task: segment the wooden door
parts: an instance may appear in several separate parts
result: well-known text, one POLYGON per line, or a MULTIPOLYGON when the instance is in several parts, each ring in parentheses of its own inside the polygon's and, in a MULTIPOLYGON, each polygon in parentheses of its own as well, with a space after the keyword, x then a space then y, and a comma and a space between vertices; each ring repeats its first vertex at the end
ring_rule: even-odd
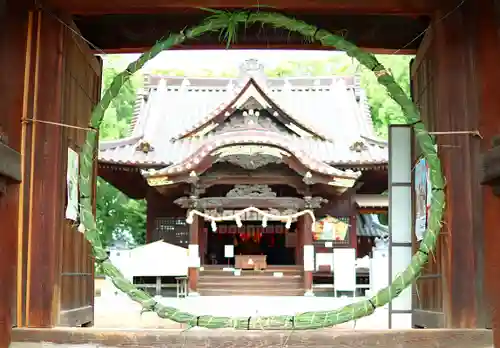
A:
MULTIPOLYGON (((12 327, 17 325, 17 284, 15 280, 17 268, 16 265, 17 237, 18 195, 18 184, 21 180, 21 155, 16 151, 7 145, 7 134, 0 132, 0 221, 2 221, 2 242, 0 246, 0 260, 2 263, 2 268, 0 271, 0 278, 3 284, 3 288, 0 292, 0 312, 4 312, 0 316, 0 324, 5 323, 12 327)), ((10 336, 2 330, 10 329, 8 327, 3 329, 0 326, 0 335, 10 336)))
MULTIPOLYGON (((446 261, 443 256, 443 246, 447 244, 446 227, 439 238, 437 249, 433 256, 431 255, 429 262, 426 266, 422 276, 417 280, 414 293, 413 304, 414 308, 413 317, 413 325, 417 327, 432 328, 440 328, 445 327, 445 318, 443 304, 443 263, 446 261)), ((423 120, 430 129, 435 129, 436 106, 437 102, 435 95, 436 85, 436 67, 433 32, 429 31, 422 43, 416 57, 411 63, 411 91, 413 100, 419 108, 423 120)), ((413 244, 414 251, 418 250, 418 243, 415 238, 413 244)))
MULTIPOLYGON (((91 247, 82 233, 78 232, 74 223, 67 220, 62 225, 62 230, 60 276, 60 311, 58 325, 72 326, 89 325, 93 322, 94 284, 94 265, 91 255, 91 247)), ((102 63, 101 59, 93 55, 88 46, 81 38, 69 29, 64 32, 63 40, 64 54, 62 73, 62 117, 65 123, 85 128, 87 127, 92 110, 100 98, 102 63)), ((65 157, 68 147, 80 153, 85 137, 85 132, 79 129, 65 128, 63 132, 62 152, 65 157)), ((66 200, 66 190, 62 190, 61 202, 66 200)), ((96 178, 97 162, 95 162, 94 181, 96 178)), ((63 171, 66 172, 67 164, 66 160, 63 171)), ((95 193, 94 195, 94 208, 95 206, 95 193)))

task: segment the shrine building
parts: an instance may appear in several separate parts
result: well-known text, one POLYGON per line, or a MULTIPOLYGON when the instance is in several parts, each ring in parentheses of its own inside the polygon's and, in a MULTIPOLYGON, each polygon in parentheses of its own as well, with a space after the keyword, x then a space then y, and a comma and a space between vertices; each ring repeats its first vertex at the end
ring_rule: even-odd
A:
POLYGON ((376 222, 373 214, 386 212, 388 204, 387 189, 388 143, 376 135, 366 95, 357 76, 301 77, 273 78, 266 76, 263 65, 253 58, 241 64, 238 78, 212 78, 145 75, 144 85, 138 92, 130 134, 124 139, 99 142, 99 175, 131 198, 147 200, 147 243, 160 240, 187 248, 192 259, 188 275, 189 293, 205 295, 301 295, 314 293, 313 283, 332 275, 332 266, 328 257, 335 248, 355 248, 358 259, 370 253, 374 238, 383 236, 388 232, 376 222), (235 282, 223 269, 232 267, 242 270, 253 282, 235 282), (277 273, 280 277, 265 277, 277 273))

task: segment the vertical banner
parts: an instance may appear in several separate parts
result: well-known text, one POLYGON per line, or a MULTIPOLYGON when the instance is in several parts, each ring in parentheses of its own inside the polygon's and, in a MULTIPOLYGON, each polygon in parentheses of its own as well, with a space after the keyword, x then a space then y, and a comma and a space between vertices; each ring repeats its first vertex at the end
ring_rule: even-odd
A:
POLYGON ((189 244, 187 254, 188 252, 188 267, 195 268, 199 268, 201 263, 201 261, 199 253, 199 245, 197 244, 189 244))
POLYGON ((338 248, 333 250, 333 269, 334 277, 335 295, 337 296, 337 291, 342 291, 351 292, 354 298, 356 290, 356 249, 352 248, 338 248))
POLYGON ((316 271, 315 264, 314 245, 304 245, 303 248, 303 259, 304 271, 308 271, 312 272, 316 271))
MULTIPOLYGON (((389 127, 389 246, 389 277, 388 282, 392 283, 396 277, 410 265, 412 257, 412 229, 413 225, 412 206, 412 127, 408 125, 394 125, 389 127)), ((412 286, 409 286, 398 296, 389 303, 389 329, 412 329, 412 286)))
POLYGON ((224 257, 227 258, 233 258, 234 256, 234 245, 225 245, 224 248, 224 257))
POLYGON ((67 183, 67 205, 65 215, 66 219, 76 221, 78 217, 78 208, 79 202, 78 195, 79 191, 78 187, 79 165, 79 156, 77 152, 70 148, 68 148, 67 169, 67 173, 66 177, 67 183))
POLYGON ((427 163, 425 159, 421 157, 417 162, 415 166, 414 179, 415 215, 415 233, 417 241, 421 241, 423 239, 427 226, 427 221, 429 210, 431 196, 432 192, 430 186, 429 172, 427 163))

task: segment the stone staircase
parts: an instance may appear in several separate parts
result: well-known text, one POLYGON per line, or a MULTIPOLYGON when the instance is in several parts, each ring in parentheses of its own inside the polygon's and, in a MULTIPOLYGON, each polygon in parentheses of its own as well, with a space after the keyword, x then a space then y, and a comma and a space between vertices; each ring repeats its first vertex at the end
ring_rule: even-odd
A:
POLYGON ((300 296, 304 295, 302 269, 296 266, 271 266, 262 271, 242 270, 240 275, 236 276, 232 271, 223 271, 223 266, 218 265, 216 266, 206 266, 200 272, 198 283, 198 290, 201 296, 300 296), (281 272, 282 276, 276 276, 274 275, 281 272))

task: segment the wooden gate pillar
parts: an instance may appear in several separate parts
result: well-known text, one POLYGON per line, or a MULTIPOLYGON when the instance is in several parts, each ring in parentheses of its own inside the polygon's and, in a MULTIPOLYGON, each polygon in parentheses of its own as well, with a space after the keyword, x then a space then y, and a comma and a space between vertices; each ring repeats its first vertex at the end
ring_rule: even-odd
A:
POLYGON ((302 256, 303 249, 302 226, 300 225, 301 219, 300 217, 297 224, 296 223, 295 238, 295 264, 298 265, 303 265, 303 254, 302 256))
MULTIPOLYGON (((312 218, 309 214, 305 214, 299 218, 299 222, 298 224, 300 229, 298 231, 300 234, 300 238, 302 250, 302 259, 310 257, 313 252, 314 248, 311 228, 312 226, 312 218)), ((304 272, 303 276, 305 296, 314 296, 313 289, 313 271, 310 267, 310 262, 306 262, 302 260, 304 268, 304 272)))
POLYGON ((189 254, 188 261, 189 259, 188 280, 188 296, 198 296, 198 281, 200 262, 199 231, 203 226, 203 221, 201 217, 194 215, 192 223, 190 224, 189 237, 189 254))
MULTIPOLYGON (((468 5, 469 14, 476 23, 466 24, 467 28, 475 28, 473 41, 475 50, 475 80, 477 81, 479 130, 483 138, 480 145, 481 151, 485 152, 493 145, 498 145, 498 137, 500 133, 500 103, 498 97, 498 82, 500 78, 500 67, 497 60, 500 55, 500 38, 498 34, 500 27, 499 20, 500 6, 497 1, 489 0, 482 0, 468 5)), ((484 187, 482 191, 482 202, 474 202, 482 208, 482 220, 476 220, 482 223, 478 227, 483 229, 476 237, 482 242, 480 246, 484 248, 484 257, 476 261, 478 272, 482 275, 484 267, 484 282, 477 285, 480 295, 486 294, 488 301, 479 299, 478 307, 479 311, 486 312, 486 325, 494 328, 494 347, 500 347, 500 300, 498 296, 500 289, 500 280, 498 276, 498 272, 500 265, 500 255, 497 250, 500 242, 500 235, 498 231, 498 214, 500 210, 500 198, 493 193, 498 193, 498 179, 493 186, 497 186, 495 190, 489 187, 484 187)), ((500 160, 497 156, 496 161, 497 167, 500 160)), ((477 252, 482 254, 483 249, 477 252)))

